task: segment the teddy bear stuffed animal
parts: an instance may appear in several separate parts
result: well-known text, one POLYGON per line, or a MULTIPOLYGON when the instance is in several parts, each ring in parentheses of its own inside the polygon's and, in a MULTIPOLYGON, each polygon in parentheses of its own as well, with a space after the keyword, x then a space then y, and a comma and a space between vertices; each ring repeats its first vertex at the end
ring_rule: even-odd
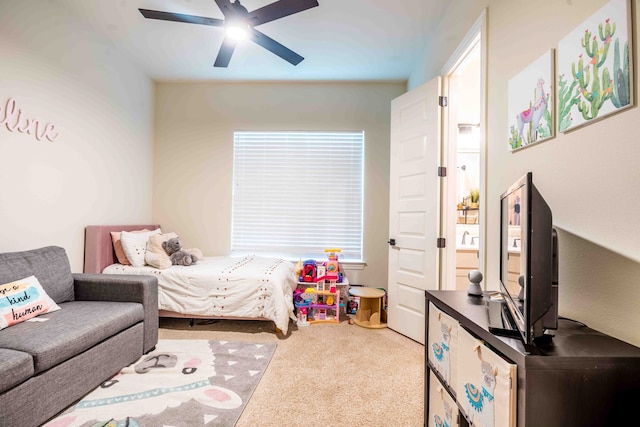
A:
POLYGON ((180 239, 176 237, 177 238, 172 238, 162 243, 162 246, 169 256, 173 265, 177 265, 188 266, 196 263, 198 260, 197 256, 182 249, 182 243, 180 239))

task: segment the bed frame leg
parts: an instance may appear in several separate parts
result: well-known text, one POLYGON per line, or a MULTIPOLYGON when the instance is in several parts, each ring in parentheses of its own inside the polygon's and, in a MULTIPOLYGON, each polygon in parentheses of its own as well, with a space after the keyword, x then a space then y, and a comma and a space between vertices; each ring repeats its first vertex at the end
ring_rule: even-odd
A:
POLYGON ((193 327, 194 325, 194 320, 195 319, 191 318, 189 323, 190 327, 193 327))

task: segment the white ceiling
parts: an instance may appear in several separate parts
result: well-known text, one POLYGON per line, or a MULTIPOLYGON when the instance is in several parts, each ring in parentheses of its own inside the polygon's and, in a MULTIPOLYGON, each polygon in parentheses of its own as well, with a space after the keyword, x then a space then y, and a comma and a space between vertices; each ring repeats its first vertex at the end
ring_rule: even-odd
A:
MULTIPOLYGON (((214 68, 213 64, 223 38, 223 28, 146 19, 138 12, 140 8, 195 15, 222 19, 223 15, 214 0, 52 0, 56 4, 63 6, 80 22, 84 23, 99 37, 139 65, 153 80, 407 80, 424 49, 432 29, 447 6, 447 0, 318 0, 320 6, 255 27, 260 31, 306 58, 298 66, 294 66, 263 48, 248 40, 237 46, 228 68, 214 68)), ((242 5, 251 11, 269 4, 274 0, 242 0, 242 5)))

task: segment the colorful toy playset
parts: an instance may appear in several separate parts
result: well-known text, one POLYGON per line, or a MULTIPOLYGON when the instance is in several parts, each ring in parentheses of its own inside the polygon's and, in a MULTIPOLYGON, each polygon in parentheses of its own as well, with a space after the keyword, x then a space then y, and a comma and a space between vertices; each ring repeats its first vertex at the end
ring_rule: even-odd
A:
POLYGON ((319 265, 315 260, 305 260, 302 264, 301 274, 298 281, 308 283, 329 282, 342 283, 343 279, 343 274, 341 271, 337 253, 341 252, 341 249, 337 248, 329 248, 324 250, 328 255, 328 260, 319 265))
POLYGON ((340 292, 336 289, 336 285, 343 282, 343 274, 340 270, 337 252, 338 254, 341 250, 337 248, 324 249, 328 256, 328 260, 320 264, 314 260, 307 260, 300 263, 297 269, 299 273, 299 283, 312 284, 312 287, 303 288, 299 286, 294 293, 294 303, 298 313, 298 326, 304 326, 316 322, 339 322, 340 292))

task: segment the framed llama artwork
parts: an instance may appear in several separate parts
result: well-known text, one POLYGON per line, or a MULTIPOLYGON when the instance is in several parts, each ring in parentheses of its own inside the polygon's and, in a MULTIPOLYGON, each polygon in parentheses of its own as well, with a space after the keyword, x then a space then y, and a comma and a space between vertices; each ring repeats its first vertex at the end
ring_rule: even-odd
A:
POLYGON ((558 113, 558 132, 565 132, 627 108, 633 105, 632 75, 630 4, 629 0, 611 0, 559 42, 558 47, 557 105, 558 113))
POLYGON ((509 149, 513 151, 532 144, 549 139, 555 135, 553 121, 553 98, 553 50, 549 50, 508 81, 508 137, 509 149))

